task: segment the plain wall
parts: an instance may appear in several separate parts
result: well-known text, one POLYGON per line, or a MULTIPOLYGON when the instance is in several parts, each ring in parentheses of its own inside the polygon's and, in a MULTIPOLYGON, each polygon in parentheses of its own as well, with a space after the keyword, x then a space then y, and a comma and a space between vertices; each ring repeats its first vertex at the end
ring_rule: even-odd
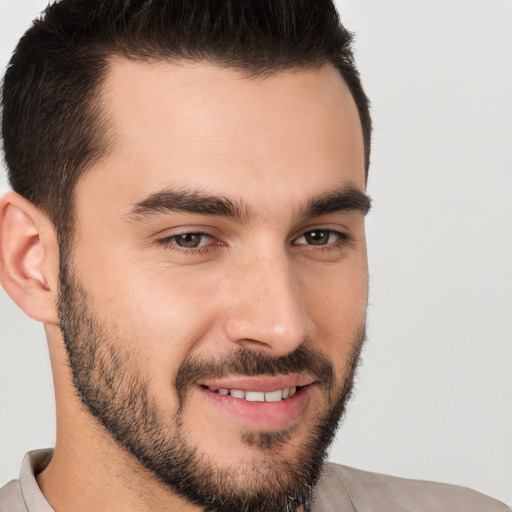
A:
MULTIPOLYGON (((342 21, 357 34, 356 55, 367 92, 372 101, 375 131, 369 190, 375 205, 368 219, 370 274, 369 338, 348 414, 331 453, 331 460, 366 469, 402 476, 443 481, 469 486, 512 504, 512 6, 510 0, 338 0, 342 21)), ((0 290, 0 486, 18 474, 22 456, 29 449, 53 445, 55 425, 51 375, 42 326, 28 319, 0 290)), ((45 2, 38 0, 0 0, 0 68, 4 68, 16 41, 45 2)), ((7 190, 6 180, 2 178, 0 189, 7 190)))

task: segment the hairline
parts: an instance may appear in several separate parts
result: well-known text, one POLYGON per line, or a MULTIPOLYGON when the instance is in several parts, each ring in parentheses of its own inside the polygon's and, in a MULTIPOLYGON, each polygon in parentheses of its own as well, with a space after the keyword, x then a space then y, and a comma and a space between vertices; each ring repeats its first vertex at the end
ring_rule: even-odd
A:
MULTIPOLYGON (((287 71, 316 70, 329 66, 336 70, 348 89, 350 96, 356 107, 363 141, 363 148, 367 143, 356 99, 340 68, 327 57, 310 62, 285 64, 277 62, 273 65, 261 67, 246 65, 240 60, 240 65, 225 62, 212 56, 204 58, 184 57, 175 57, 156 52, 148 56, 134 52, 124 52, 118 49, 113 49, 106 53, 101 62, 101 72, 91 90, 91 94, 85 103, 85 109, 93 114, 92 127, 97 133, 94 143, 97 148, 93 157, 83 164, 78 177, 69 193, 69 208, 65 224, 61 226, 56 226, 57 235, 61 246, 68 246, 69 251, 73 248, 75 239, 77 191, 82 178, 96 165, 107 158, 116 145, 116 140, 113 134, 111 119, 109 119, 108 106, 105 101, 107 97, 109 78, 116 62, 125 62, 184 65, 189 64, 205 64, 238 73, 241 79, 266 79, 287 71)), ((364 154, 365 183, 367 182, 369 162, 366 162, 366 154, 364 154)))

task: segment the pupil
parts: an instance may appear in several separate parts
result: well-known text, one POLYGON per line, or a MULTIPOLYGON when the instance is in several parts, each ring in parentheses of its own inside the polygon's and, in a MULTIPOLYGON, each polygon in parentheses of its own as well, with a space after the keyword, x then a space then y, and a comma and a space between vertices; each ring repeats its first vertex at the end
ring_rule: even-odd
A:
POLYGON ((327 243, 328 243, 329 236, 329 232, 327 231, 311 231, 306 235, 306 239, 310 245, 323 245, 327 243))
POLYGON ((196 234, 192 233, 185 233, 187 234, 177 235, 176 242, 179 246, 187 248, 193 248, 198 247, 201 239, 201 235, 196 234))

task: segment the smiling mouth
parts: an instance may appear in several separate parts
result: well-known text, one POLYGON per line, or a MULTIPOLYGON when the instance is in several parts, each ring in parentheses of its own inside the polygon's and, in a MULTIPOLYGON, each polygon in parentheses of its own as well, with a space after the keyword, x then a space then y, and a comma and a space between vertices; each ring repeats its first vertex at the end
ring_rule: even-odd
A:
POLYGON ((245 429, 260 431, 274 431, 289 427, 297 422, 311 408, 317 407, 311 400, 318 381, 307 375, 289 375, 272 377, 264 376, 247 377, 238 376, 212 381, 200 382, 197 388, 206 400, 206 404, 213 405, 215 413, 227 414, 228 421, 245 429))
POLYGON ((231 397, 244 400, 251 402, 279 402, 293 397, 303 386, 286 387, 267 392, 236 389, 218 388, 210 387, 202 384, 202 388, 211 392, 224 396, 230 395, 231 397))

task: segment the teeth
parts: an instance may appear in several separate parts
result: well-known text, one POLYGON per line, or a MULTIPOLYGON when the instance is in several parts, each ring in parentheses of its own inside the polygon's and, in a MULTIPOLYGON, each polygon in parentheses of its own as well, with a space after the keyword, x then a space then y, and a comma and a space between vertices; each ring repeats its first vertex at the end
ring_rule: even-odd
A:
POLYGON ((297 387, 290 387, 268 392, 252 391, 246 391, 242 390, 221 388, 217 389, 212 389, 212 391, 216 391, 222 396, 230 395, 235 398, 244 399, 251 402, 278 402, 285 399, 290 398, 295 395, 297 391, 297 387))
POLYGON ((265 400, 267 402, 277 402, 282 400, 283 396, 283 390, 279 389, 279 390, 268 392, 264 394, 265 400))
POLYGON ((256 402, 264 402, 265 400, 265 393, 261 392, 247 391, 245 394, 245 398, 247 401, 256 402))

